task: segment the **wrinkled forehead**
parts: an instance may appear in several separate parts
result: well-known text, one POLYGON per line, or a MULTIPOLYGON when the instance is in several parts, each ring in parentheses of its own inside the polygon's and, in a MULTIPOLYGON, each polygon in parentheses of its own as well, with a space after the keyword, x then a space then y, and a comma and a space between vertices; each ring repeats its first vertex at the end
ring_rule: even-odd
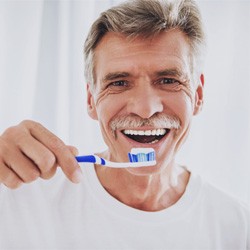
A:
POLYGON ((126 67, 139 65, 151 67, 153 65, 165 67, 174 62, 182 68, 183 67, 187 71, 191 72, 191 56, 192 54, 188 39, 180 30, 172 30, 170 31, 161 33, 156 36, 148 37, 137 37, 131 38, 118 33, 107 33, 102 39, 95 50, 94 59, 94 69, 95 79, 101 75, 103 75, 105 70, 111 71, 114 68, 120 69, 120 67, 126 67))

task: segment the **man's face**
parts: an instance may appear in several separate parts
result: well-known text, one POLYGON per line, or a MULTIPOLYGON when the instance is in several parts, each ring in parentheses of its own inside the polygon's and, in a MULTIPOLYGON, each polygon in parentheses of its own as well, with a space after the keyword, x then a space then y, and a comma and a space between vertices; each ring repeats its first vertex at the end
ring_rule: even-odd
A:
POLYGON ((98 45, 95 51, 95 87, 92 91, 88 87, 88 106, 90 116, 99 121, 102 133, 109 150, 109 159, 120 162, 128 161, 127 155, 131 148, 146 147, 154 148, 156 153, 157 166, 133 169, 126 169, 135 174, 150 174, 160 171, 173 162, 176 153, 188 134, 192 116, 198 112, 202 102, 202 82, 194 83, 190 68, 190 47, 184 34, 176 29, 148 39, 138 38, 131 40, 120 34, 114 33, 107 33, 98 45), (175 121, 175 123, 169 122, 169 118, 175 121))

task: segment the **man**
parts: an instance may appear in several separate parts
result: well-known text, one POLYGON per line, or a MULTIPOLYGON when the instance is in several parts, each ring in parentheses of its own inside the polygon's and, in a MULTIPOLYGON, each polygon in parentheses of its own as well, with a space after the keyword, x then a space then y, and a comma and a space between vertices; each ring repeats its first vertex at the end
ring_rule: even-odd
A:
POLYGON ((116 169, 86 163, 81 169, 74 158, 78 151, 73 147, 67 146, 58 138, 41 125, 31 121, 25 121, 17 126, 7 129, 0 138, 0 229, 0 249, 246 249, 250 249, 249 220, 249 212, 246 207, 214 187, 204 182, 185 167, 178 165, 175 161, 176 154, 188 135, 193 116, 200 112, 203 102, 204 77, 202 71, 202 58, 205 41, 199 11, 193 0, 175 1, 158 1, 136 0, 124 3, 103 13, 93 25, 85 43, 86 74, 88 98, 88 112, 91 118, 99 121, 103 137, 108 147, 107 151, 100 153, 103 158, 117 162, 127 161, 127 153, 133 148, 149 147, 155 149, 157 164, 149 167, 116 169), (60 172, 49 182, 34 181, 38 178, 51 179, 54 175, 59 165, 64 173, 61 179, 60 172), (81 182, 77 186, 64 178, 65 174, 74 183, 81 182), (28 185, 21 184, 34 182, 28 185))

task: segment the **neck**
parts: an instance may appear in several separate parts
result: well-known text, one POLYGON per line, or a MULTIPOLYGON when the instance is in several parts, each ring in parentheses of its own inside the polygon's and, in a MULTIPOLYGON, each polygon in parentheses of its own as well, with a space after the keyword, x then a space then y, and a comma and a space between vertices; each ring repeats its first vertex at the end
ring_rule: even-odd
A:
POLYGON ((126 169, 116 169, 100 166, 96 166, 97 175, 102 185, 113 197, 125 204, 134 208, 146 211, 159 211, 169 207, 176 203, 181 197, 185 191, 190 175, 188 171, 173 163, 171 166, 166 167, 163 171, 149 175, 136 175, 131 173, 126 169))

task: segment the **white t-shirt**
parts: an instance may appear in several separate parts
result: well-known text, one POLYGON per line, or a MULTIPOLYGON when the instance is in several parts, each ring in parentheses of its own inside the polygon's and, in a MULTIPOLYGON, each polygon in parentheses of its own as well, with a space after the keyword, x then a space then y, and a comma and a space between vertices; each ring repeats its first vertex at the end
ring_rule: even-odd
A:
POLYGON ((205 182, 198 176, 192 174, 185 192, 179 201, 169 208, 158 212, 147 212, 138 210, 125 205, 108 194, 98 180, 93 165, 83 166, 84 180, 81 184, 73 184, 60 174, 49 181, 40 180, 23 186, 16 190, 11 190, 2 185, 0 189, 0 249, 81 249, 106 249, 111 250, 126 249, 140 249, 144 250, 151 249, 184 249, 235 250, 250 249, 250 219, 249 210, 234 199, 205 182))

